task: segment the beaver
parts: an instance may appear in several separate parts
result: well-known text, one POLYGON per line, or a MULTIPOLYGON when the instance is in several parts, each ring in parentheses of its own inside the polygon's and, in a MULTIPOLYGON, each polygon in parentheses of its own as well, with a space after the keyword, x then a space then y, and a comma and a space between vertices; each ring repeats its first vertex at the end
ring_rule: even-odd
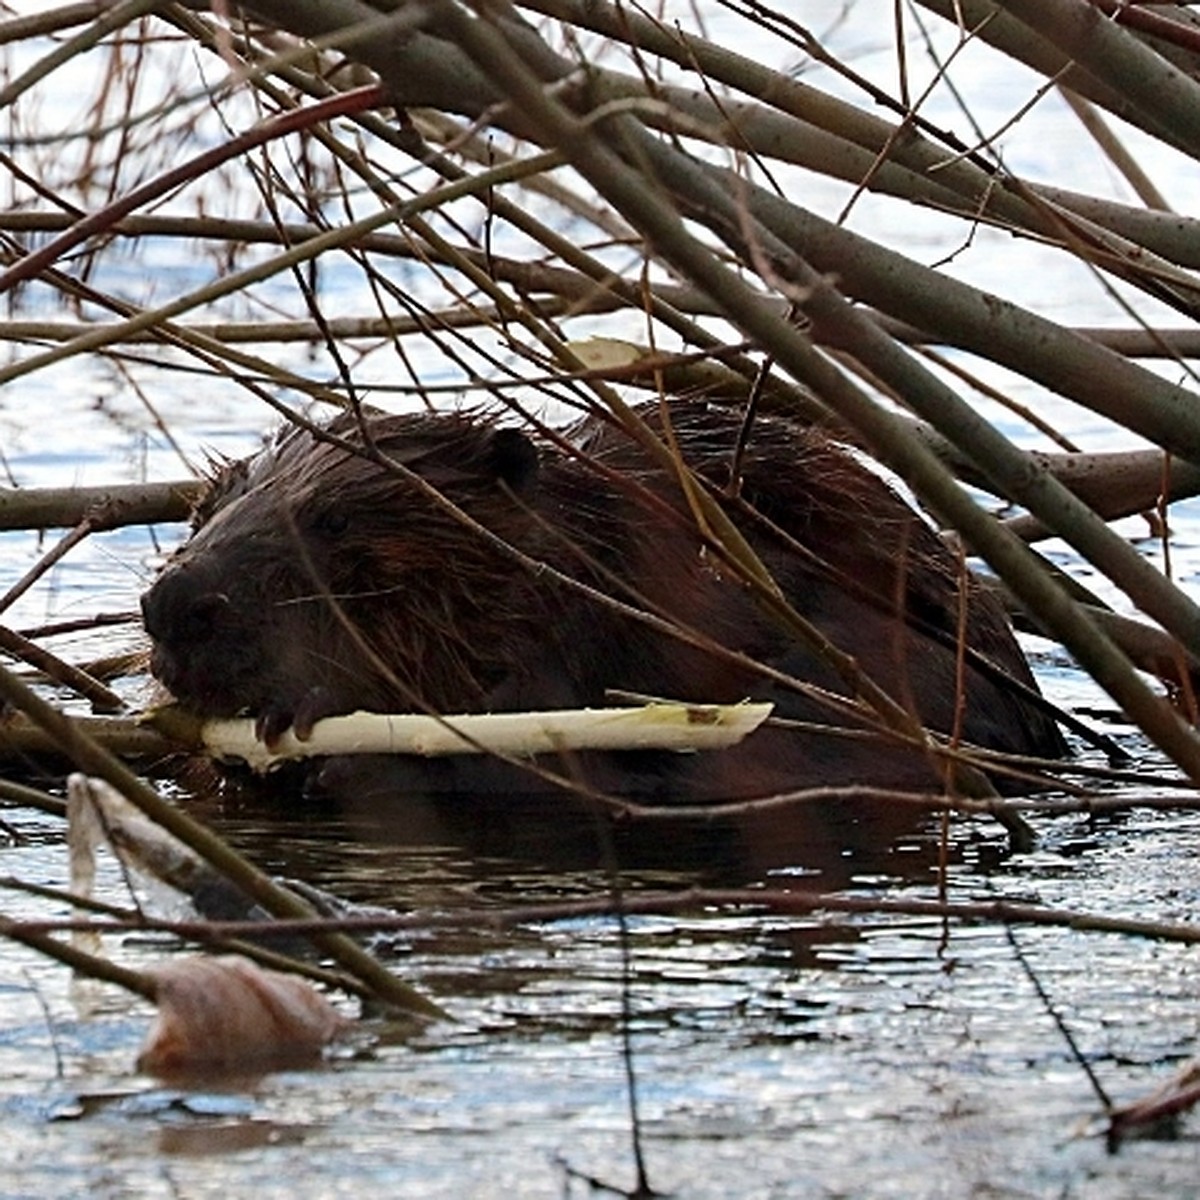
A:
MULTIPOLYGON (((656 802, 729 800, 820 786, 928 787, 941 777, 927 752, 879 736, 847 705, 848 685, 823 656, 773 614, 697 524, 678 478, 605 415, 586 416, 563 432, 517 429, 486 410, 443 414, 337 416, 321 433, 288 425, 259 455, 218 468, 196 512, 193 532, 142 599, 155 676, 181 704, 205 716, 253 715, 268 742, 292 724, 303 737, 318 717, 358 710, 458 713, 602 706, 621 692, 698 702, 769 701, 798 728, 763 728, 735 749, 706 754, 635 751, 588 756, 581 771, 590 784, 656 802)), ((666 434, 760 557, 791 604, 893 698, 933 729, 991 749, 1052 758, 1065 749, 1000 604, 919 514, 852 450, 787 418, 759 416, 745 439, 741 415, 717 403, 678 401, 638 409, 650 428, 666 434)), ((397 768, 453 788, 521 787, 501 762, 473 756, 397 768)))

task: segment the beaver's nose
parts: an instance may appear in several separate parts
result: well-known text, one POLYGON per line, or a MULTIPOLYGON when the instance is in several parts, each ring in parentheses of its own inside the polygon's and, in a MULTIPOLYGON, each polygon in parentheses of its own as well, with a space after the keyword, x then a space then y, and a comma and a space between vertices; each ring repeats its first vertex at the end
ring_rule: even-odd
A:
POLYGON ((230 597, 222 592, 204 588, 193 570, 184 564, 168 568, 141 598, 141 608, 144 626, 153 640, 167 645, 184 646, 210 640, 231 606, 230 597))

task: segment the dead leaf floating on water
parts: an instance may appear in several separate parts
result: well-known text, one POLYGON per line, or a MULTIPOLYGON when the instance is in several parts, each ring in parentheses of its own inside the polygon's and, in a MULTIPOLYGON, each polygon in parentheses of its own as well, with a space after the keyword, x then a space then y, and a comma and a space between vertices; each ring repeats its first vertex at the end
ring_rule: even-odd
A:
POLYGON ((240 956, 195 956, 169 963, 150 972, 157 985, 159 1011, 138 1059, 139 1069, 158 1074, 192 1071, 224 1071, 313 1058, 350 1023, 305 980, 261 968, 240 956))

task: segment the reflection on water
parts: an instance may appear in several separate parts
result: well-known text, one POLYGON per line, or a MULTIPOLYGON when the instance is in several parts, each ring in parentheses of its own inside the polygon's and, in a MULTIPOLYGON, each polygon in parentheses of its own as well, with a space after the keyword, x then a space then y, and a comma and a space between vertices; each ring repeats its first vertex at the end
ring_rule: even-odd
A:
MULTIPOLYGON (((416 932, 383 946, 396 970, 446 1004, 455 1021, 397 1041, 384 1026, 316 1070, 263 1076, 222 1090, 178 1091, 129 1073, 148 1017, 144 1006, 3 946, 5 1000, 0 1032, 0 1108, 9 1135, 0 1147, 1 1194, 350 1196, 377 1185, 401 1195, 563 1195, 563 1163, 620 1184, 632 1181, 621 1029, 626 1005, 638 1074, 645 1150, 655 1186, 691 1196, 839 1194, 885 1196, 1188 1194, 1198 1157, 1192 1122, 1175 1142, 1133 1143, 1111 1158, 1098 1138, 1076 1136, 1100 1106, 999 929, 908 917, 776 916, 725 910, 629 919, 630 993, 622 1000, 622 947, 615 921, 606 916, 497 926, 486 915, 507 906, 605 893, 616 857, 623 889, 730 884, 930 895, 939 837, 926 821, 881 837, 868 811, 802 828, 624 829, 607 845, 587 813, 567 827, 546 801, 434 801, 409 809, 341 810, 234 789, 187 802, 273 872, 313 882, 351 900, 407 911, 479 911, 476 925, 416 932)), ((1042 823, 1038 853, 1013 859, 1000 832, 978 823, 954 826, 948 876, 957 899, 1004 896, 1109 912, 1195 914, 1200 818, 1140 814, 1100 821, 1066 818, 1042 823)), ((1196 1026, 1191 950, 1054 929, 1018 930, 1019 944, 1106 1087, 1118 1101, 1142 1093, 1190 1052, 1196 1026)), ((65 868, 48 819, 12 812, 13 825, 36 836, 4 849, 5 867, 21 877, 60 881, 65 868)), ((144 965, 164 951, 139 938, 110 948, 119 960, 144 965)))
MULTIPOLYGON (((299 792, 225 784, 215 816, 260 855, 265 845, 284 856, 297 852, 298 837, 333 838, 379 856, 401 854, 407 862, 430 854, 448 870, 456 863, 476 882, 492 867, 501 886, 514 872, 600 880, 614 867, 626 878, 664 877, 717 886, 758 882, 771 872, 787 869, 793 878, 810 877, 813 886, 828 890, 874 876, 888 880, 925 878, 936 856, 935 840, 921 832, 921 810, 875 803, 811 804, 747 815, 719 815, 705 821, 659 813, 651 817, 612 817, 569 795, 391 795, 361 800, 351 794, 320 800, 303 799, 299 792)), ((382 869, 376 879, 384 894, 358 898, 391 903, 407 872, 382 869)))

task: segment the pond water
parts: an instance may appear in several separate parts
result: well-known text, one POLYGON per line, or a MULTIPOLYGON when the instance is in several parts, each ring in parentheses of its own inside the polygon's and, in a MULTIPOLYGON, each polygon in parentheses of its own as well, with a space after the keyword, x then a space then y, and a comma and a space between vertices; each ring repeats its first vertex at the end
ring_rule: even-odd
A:
MULTIPOLYGON (((324 814, 300 819, 225 809, 215 823, 271 868, 396 910, 479 912, 478 928, 420 934, 389 952, 404 977, 444 1002, 455 1020, 398 1042, 377 1026, 370 1042, 316 1070, 283 1072, 212 1088, 170 1088, 131 1070, 149 1015, 146 1006, 6 947, 0 1094, 7 1136, 0 1150, 4 1194, 352 1196, 383 1183, 400 1195, 586 1195, 567 1168, 628 1186, 632 1181, 623 1045, 621 941, 612 919, 573 919, 490 929, 481 916, 503 905, 602 894, 609 881, 596 865, 489 854, 468 843, 389 840, 386 832, 324 814)), ((788 918, 725 911, 629 919, 629 1030, 638 1080, 643 1151, 654 1187, 692 1196, 1188 1196, 1198 1145, 1189 1123, 1177 1139, 1132 1142, 1110 1156, 1095 1128, 1100 1106, 1001 929, 903 917, 788 918)), ((1057 930, 1017 930, 1012 936, 1110 1096, 1119 1101, 1145 1093, 1195 1047, 1195 952, 1141 940, 1057 930)), ((957 898, 1006 897, 1136 916, 1196 918, 1200 819, 1138 814, 1107 822, 1044 822, 1036 854, 1009 858, 1002 838, 981 828, 957 835, 950 893, 957 898)), ((929 896, 934 837, 918 833, 871 851, 850 849, 813 884, 845 880, 856 895, 929 896)), ((25 879, 62 882, 60 832, 41 818, 9 813, 22 841, 5 851, 6 869, 25 879)), ((632 869, 622 877, 626 890, 729 878, 730 866, 694 870, 632 869)), ((131 966, 154 962, 164 950, 135 940, 111 951, 131 966)), ((765 870, 764 882, 799 884, 795 870, 765 870)), ((19 916, 45 907, 9 903, 19 916)), ((793 852, 811 873, 813 856, 793 852)))
MULTIPOLYGON (((636 1072, 642 1154, 654 1189, 691 1197, 1191 1197, 1200 1164, 1200 1117, 1185 1117, 1174 1138, 1134 1141, 1109 1154, 1098 1121, 1103 1106, 1031 978, 1032 973, 1108 1095, 1118 1104, 1147 1093, 1197 1050, 1197 950, 1173 944, 1064 929, 971 925, 896 914, 784 916, 738 907, 629 918, 626 941, 610 916, 492 924, 486 915, 529 903, 685 886, 840 889, 860 897, 934 897, 939 839, 936 823, 863 817, 692 834, 676 829, 622 848, 619 874, 588 828, 563 833, 545 806, 423 804, 367 811, 279 805, 236 791, 180 798, 270 871, 316 884, 349 900, 402 911, 480 914, 471 925, 420 931, 379 951, 404 978, 444 1004, 453 1019, 412 1036, 369 1022, 360 1041, 317 1069, 281 1072, 204 1087, 167 1086, 133 1068, 152 1013, 146 1004, 0 941, 0 1197, 357 1197, 378 1188, 399 1196, 588 1196, 590 1177, 624 1189, 635 1184, 625 1040, 636 1072)), ((1037 851, 1017 856, 990 822, 955 821, 949 833, 948 893, 955 900, 1009 899, 1141 919, 1200 919, 1200 814, 1141 809, 1108 818, 1036 817, 1037 851)), ((184 471, 124 373, 93 363, 41 371, 0 396, 0 467, 25 487, 177 477, 184 471)), ((6 616, 19 628, 101 612, 129 612, 180 528, 109 532, 76 549, 6 616)), ((1075 324, 1118 323, 1123 314, 1081 269, 982 230, 948 269, 1075 324)), ((126 365, 190 459, 254 449, 270 419, 233 389, 148 366, 126 365)), ((1080 156, 1071 186, 1113 191, 1107 171, 1051 97, 1005 143, 1012 168, 1052 178, 1066 146, 1080 156)), ((5 809, 0 875, 63 887, 68 873, 61 822, 28 808, 5 809)), ((1099 717, 1150 772, 1162 766, 1052 644, 1027 639, 1041 685, 1058 704, 1099 717)), ((933 263, 952 251, 943 222, 868 200, 851 221, 933 263)), ((995 129, 1031 95, 1036 82, 984 53, 972 62, 972 110, 995 129)), ((1096 418, 996 371, 988 378, 1036 405, 1087 449, 1131 443, 1096 418)), ((885 82, 895 53, 859 6, 831 32, 831 46, 885 82)), ((1186 581, 1200 571, 1200 507, 1184 503, 1173 512, 1173 570, 1186 581)), ((65 657, 84 659, 141 644, 134 624, 53 639, 65 657)), ((34 535, 0 534, 0 590, 7 589, 46 549, 34 535)), ((1183 197, 1196 180, 1166 152, 1136 143, 1164 187, 1183 197)), ((107 949, 124 964, 147 967, 170 952, 160 941, 134 937, 107 949)), ((358 311, 360 284, 331 271, 322 282, 331 311, 358 311)), ((55 904, 6 891, 3 911, 13 918, 60 915, 55 904)), ((363 381, 389 382, 396 367, 375 354, 361 363, 363 381)), ((836 212, 837 187, 810 180, 814 207, 836 212)), ((178 247, 164 248, 163 278, 202 268, 180 261, 178 247)), ((294 368, 320 371, 295 349, 278 354, 294 368)), ((111 871, 101 892, 119 903, 125 894, 111 871)), ((819 25, 829 5, 796 4, 819 25)), ((730 16, 712 13, 714 38, 730 16)))

